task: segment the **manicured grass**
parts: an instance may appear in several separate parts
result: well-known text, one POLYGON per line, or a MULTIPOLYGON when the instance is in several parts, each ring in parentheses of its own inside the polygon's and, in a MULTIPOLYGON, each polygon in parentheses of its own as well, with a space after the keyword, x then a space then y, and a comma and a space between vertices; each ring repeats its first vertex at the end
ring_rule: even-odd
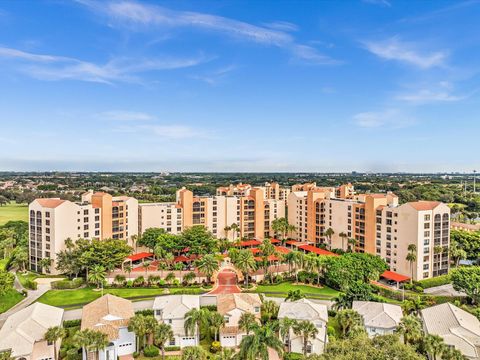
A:
POLYGON ((299 284, 294 284, 287 282, 283 282, 283 283, 271 285, 258 285, 255 292, 260 293, 268 293, 270 292, 275 293, 279 293, 288 294, 289 291, 294 290, 299 290, 303 293, 307 294, 311 294, 315 296, 332 298, 338 296, 339 292, 333 289, 326 286, 322 287, 318 287, 314 286, 299 284))
POLYGON ((26 287, 26 284, 29 280, 32 281, 39 277, 39 275, 31 272, 24 273, 20 272, 17 272, 17 276, 22 286, 26 287))
MULTIPOLYGON (((88 287, 74 290, 51 290, 47 292, 38 299, 39 302, 58 307, 69 308, 80 307, 79 305, 88 303, 100 297, 101 295, 101 291, 94 291, 93 288, 88 287)), ((119 288, 117 289, 104 289, 104 294, 112 294, 124 298, 130 299, 135 298, 140 298, 137 300, 147 300, 163 294, 165 289, 161 288, 119 288)), ((181 293, 183 291, 187 292, 189 288, 171 288, 169 293, 181 293)))
POLYGON ((0 296, 0 313, 2 313, 6 311, 15 305, 19 302, 24 298, 22 294, 13 289, 12 289, 8 291, 2 296, 0 296))
POLYGON ((28 221, 28 205, 24 204, 17 204, 12 202, 8 204, 0 207, 0 226, 3 225, 9 221, 15 221, 19 220, 28 221))

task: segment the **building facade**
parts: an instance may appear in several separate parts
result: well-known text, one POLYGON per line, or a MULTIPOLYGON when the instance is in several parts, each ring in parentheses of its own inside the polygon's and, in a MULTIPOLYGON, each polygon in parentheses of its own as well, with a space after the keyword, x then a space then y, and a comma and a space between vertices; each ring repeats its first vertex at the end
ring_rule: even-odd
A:
POLYGON ((89 239, 102 239, 109 238, 131 240, 132 236, 138 235, 138 201, 131 197, 114 197, 106 193, 95 193, 90 191, 82 195, 81 202, 76 203, 56 198, 42 199, 36 199, 29 206, 29 257, 30 269, 36 271, 42 271, 40 264, 41 259, 46 258, 52 259, 51 272, 55 273, 57 253, 65 249, 65 240, 70 238, 73 242, 80 238, 89 239))
POLYGON ((448 273, 449 265, 448 251, 450 238, 450 208, 441 202, 418 201, 399 205, 397 196, 389 192, 382 194, 355 194, 352 186, 348 184, 337 188, 329 187, 325 188, 315 187, 313 183, 302 185, 295 185, 288 198, 288 221, 297 228, 295 235, 296 240, 324 244, 328 247, 346 250, 351 246, 358 252, 364 252, 382 256, 392 270, 419 280, 448 273), (416 260, 413 266, 413 275, 411 269, 412 265, 406 259, 411 244, 415 245, 416 260))

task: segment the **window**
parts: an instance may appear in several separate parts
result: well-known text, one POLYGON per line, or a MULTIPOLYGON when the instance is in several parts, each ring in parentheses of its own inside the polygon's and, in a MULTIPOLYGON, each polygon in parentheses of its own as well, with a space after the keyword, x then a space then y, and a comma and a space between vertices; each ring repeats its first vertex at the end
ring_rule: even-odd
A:
POLYGON ((254 309, 255 313, 259 313, 260 311, 260 307, 256 306, 254 309))
POLYGON ((424 221, 430 221, 431 218, 430 215, 424 215, 424 221))

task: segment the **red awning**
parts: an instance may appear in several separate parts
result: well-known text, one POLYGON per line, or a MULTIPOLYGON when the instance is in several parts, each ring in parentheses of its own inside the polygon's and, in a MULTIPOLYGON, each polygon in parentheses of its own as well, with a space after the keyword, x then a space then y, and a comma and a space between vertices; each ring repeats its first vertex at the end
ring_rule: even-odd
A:
POLYGON ((308 245, 308 243, 294 240, 290 240, 286 242, 286 244, 294 246, 297 246, 308 245))
POLYGON ((257 253, 262 251, 258 248, 251 248, 249 250, 254 254, 256 254, 257 253))
POLYGON ((272 239, 270 240, 272 244, 282 243, 281 242, 281 241, 277 239, 272 239))
POLYGON ((173 261, 174 263, 183 262, 188 262, 189 260, 189 258, 183 255, 181 255, 176 257, 175 257, 173 261))
POLYGON ((257 240, 248 240, 246 241, 241 241, 240 243, 236 244, 235 245, 235 246, 246 247, 257 246, 261 244, 261 242, 257 240))
POLYGON ((387 270, 380 276, 386 279, 391 280, 398 282, 404 282, 409 280, 411 279, 407 276, 402 275, 392 271, 387 270))
MULTIPOLYGON (((267 260, 270 261, 275 261, 280 260, 275 255, 271 255, 267 257, 267 260)), ((255 257, 254 259, 258 262, 263 261, 263 257, 255 257)))
POLYGON ((287 254, 291 252, 291 250, 285 247, 281 246, 276 246, 275 249, 278 253, 285 254, 287 254))
POLYGON ((154 254, 153 253, 141 252, 142 253, 133 254, 127 257, 128 260, 135 261, 151 257, 153 257, 154 254))
POLYGON ((339 256, 339 255, 329 251, 310 245, 302 245, 297 248, 310 252, 312 252, 318 255, 335 256, 339 256))

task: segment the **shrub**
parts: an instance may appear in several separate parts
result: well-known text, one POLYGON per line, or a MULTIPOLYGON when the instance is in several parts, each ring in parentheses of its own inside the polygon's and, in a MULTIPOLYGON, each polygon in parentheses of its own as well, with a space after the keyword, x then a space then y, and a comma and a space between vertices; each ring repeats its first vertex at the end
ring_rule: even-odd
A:
POLYGON ((329 327, 328 325, 327 332, 328 336, 331 337, 329 336, 334 336, 336 335, 336 331, 334 327, 330 325, 329 327))
POLYGON ((180 347, 178 346, 166 346, 165 349, 166 352, 171 351, 179 351, 180 349, 180 347))
POLYGON ((425 289, 437 286, 445 285, 450 283, 450 276, 448 275, 443 275, 435 277, 426 279, 418 281, 418 285, 425 289))
POLYGON ((219 352, 221 350, 221 346, 220 342, 217 341, 213 341, 210 347, 210 352, 215 353, 219 352))
POLYGON ((142 310, 138 310, 134 313, 136 314, 140 314, 146 316, 152 316, 154 315, 154 311, 151 309, 146 309, 142 310))
POLYGON ((152 345, 149 345, 145 347, 143 352, 146 357, 155 357, 159 355, 159 350, 156 346, 152 345))
POLYGON ((81 320, 79 319, 77 320, 65 320, 63 323, 63 327, 66 328, 79 327, 81 324, 81 320))
POLYGON ((135 287, 139 287, 144 285, 145 281, 145 280, 143 276, 140 276, 133 281, 133 286, 135 287))
POLYGON ((134 358, 138 358, 140 355, 140 353, 138 352, 134 352, 133 355, 134 358))
POLYGON ((25 283, 25 287, 28 289, 32 290, 36 290, 37 288, 37 283, 34 281, 30 279, 26 279, 25 283))
POLYGON ((61 280, 53 282, 51 284, 52 289, 57 289, 61 290, 66 289, 76 289, 83 285, 85 281, 81 278, 75 278, 77 279, 69 280, 61 280))

